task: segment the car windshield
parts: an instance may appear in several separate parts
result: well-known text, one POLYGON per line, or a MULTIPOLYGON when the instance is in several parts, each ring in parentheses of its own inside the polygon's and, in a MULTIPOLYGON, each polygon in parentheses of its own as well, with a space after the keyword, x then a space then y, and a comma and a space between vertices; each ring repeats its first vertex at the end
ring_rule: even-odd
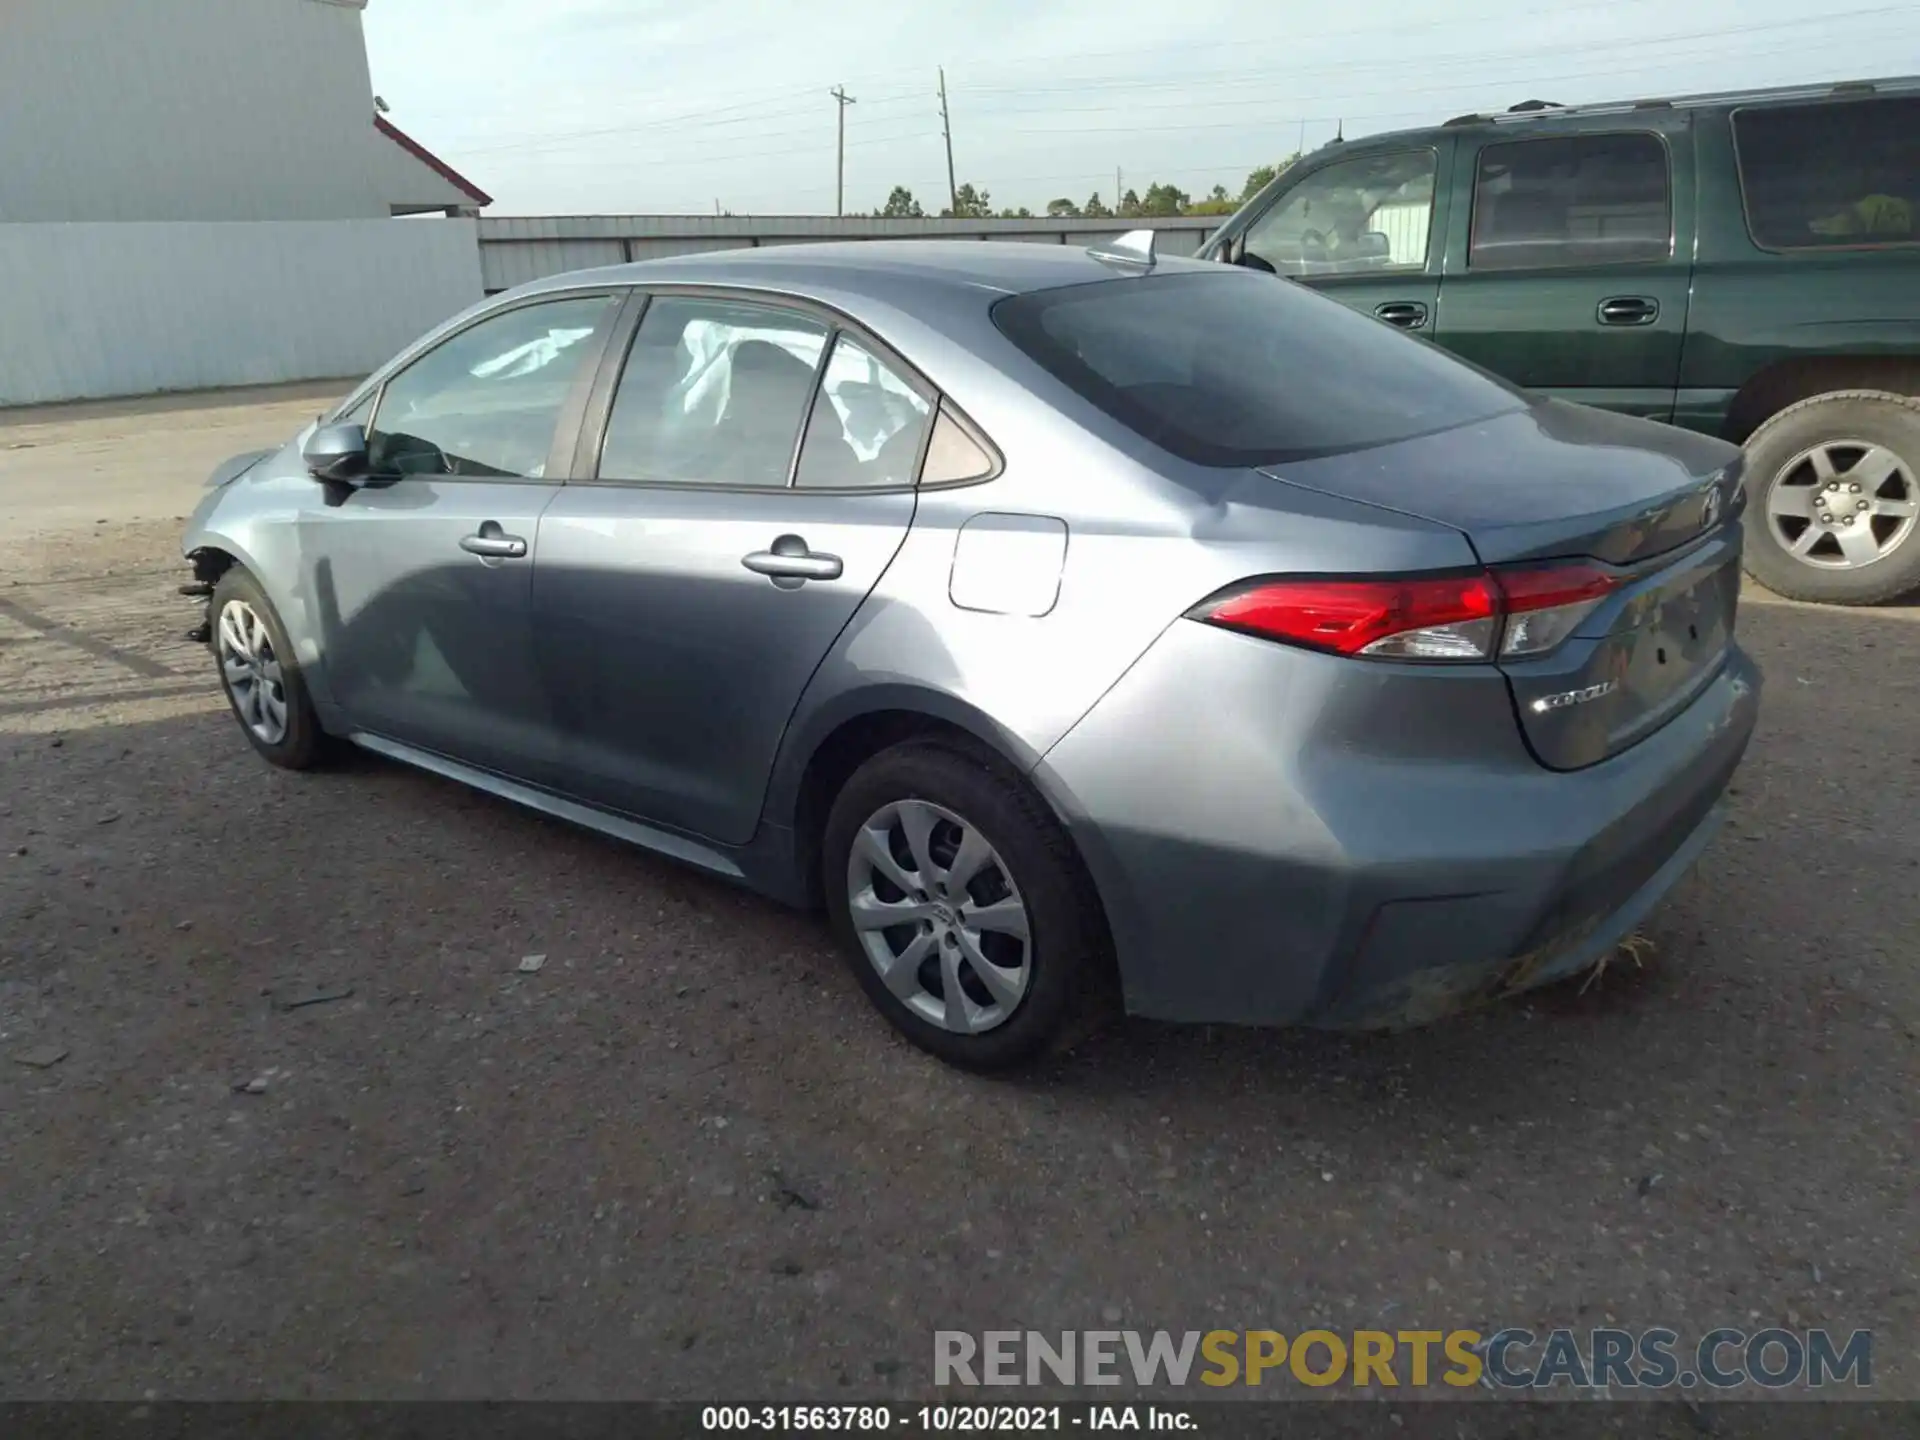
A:
POLYGON ((1525 407, 1521 393, 1440 351, 1289 281, 1240 270, 1123 278, 1008 297, 993 308, 994 321, 1014 344, 1081 395, 1143 437, 1185 460, 1212 466, 1268 465, 1382 445, 1475 422, 1525 407))

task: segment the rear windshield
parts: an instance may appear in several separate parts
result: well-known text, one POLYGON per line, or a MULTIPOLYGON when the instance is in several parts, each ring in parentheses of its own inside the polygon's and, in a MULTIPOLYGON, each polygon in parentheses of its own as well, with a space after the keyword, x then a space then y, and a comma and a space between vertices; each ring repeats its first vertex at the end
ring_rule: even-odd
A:
POLYGON ((1007 297, 993 307, 994 322, 1013 343, 1068 386, 1130 429, 1180 458, 1210 466, 1268 465, 1377 446, 1475 422, 1525 407, 1519 392, 1437 350, 1290 281, 1240 270, 1122 278, 1007 297))

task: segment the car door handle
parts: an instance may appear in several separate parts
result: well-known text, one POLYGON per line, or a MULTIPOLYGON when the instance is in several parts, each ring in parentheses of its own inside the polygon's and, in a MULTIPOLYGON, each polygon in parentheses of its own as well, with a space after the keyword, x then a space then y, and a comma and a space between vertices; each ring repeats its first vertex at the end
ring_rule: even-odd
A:
POLYGON ((498 522, 483 522, 476 533, 462 537, 459 543, 462 550, 485 559, 523 558, 528 552, 526 539, 505 534, 498 522))
POLYGON ((1429 319, 1429 307, 1423 302, 1387 302, 1376 306, 1373 313, 1378 318, 1399 328, 1416 329, 1424 327, 1429 319))
POLYGON ((1600 301, 1595 314, 1602 325, 1642 325, 1650 323, 1658 317, 1659 307, 1657 300, 1647 297, 1611 297, 1600 301))
POLYGON ((839 578, 844 571, 840 557, 811 551, 803 537, 787 534, 777 538, 769 550, 753 552, 741 558, 743 566, 750 571, 768 577, 783 588, 792 588, 808 580, 831 580, 839 578))

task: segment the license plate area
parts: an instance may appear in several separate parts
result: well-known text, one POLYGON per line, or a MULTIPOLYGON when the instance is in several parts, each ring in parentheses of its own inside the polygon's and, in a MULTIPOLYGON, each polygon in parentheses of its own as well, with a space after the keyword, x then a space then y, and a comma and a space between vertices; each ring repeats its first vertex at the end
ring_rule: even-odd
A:
POLYGON ((1720 669, 1732 641, 1739 591, 1739 546, 1736 537, 1717 537, 1680 558, 1633 578, 1555 653, 1539 660, 1505 666, 1522 727, 1537 758, 1552 769, 1577 769, 1606 760, 1653 732, 1686 707, 1720 669))

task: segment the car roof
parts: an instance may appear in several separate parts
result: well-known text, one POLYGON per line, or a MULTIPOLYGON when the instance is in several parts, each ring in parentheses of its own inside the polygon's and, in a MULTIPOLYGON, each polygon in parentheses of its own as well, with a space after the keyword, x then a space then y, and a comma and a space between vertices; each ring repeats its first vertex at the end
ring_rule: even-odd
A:
POLYGON ((1330 141, 1314 154, 1335 150, 1355 152, 1428 141, 1436 135, 1462 129, 1507 128, 1523 129, 1534 122, 1590 119, 1606 121, 1637 114, 1774 104, 1788 104, 1827 101, 1839 102, 1920 93, 1920 75, 1867 80, 1738 90, 1567 105, 1530 99, 1501 112, 1464 114, 1436 124, 1374 134, 1351 141, 1330 141))
MULTIPOLYGON (((1104 262, 1078 246, 1042 242, 899 239, 788 244, 723 250, 648 260, 546 277, 521 288, 516 294, 577 287, 584 284, 741 286, 824 300, 859 295, 896 302, 915 290, 951 298, 964 292, 988 292, 993 298, 1141 274, 1139 267, 1104 262)), ((1219 273, 1220 266, 1183 257, 1158 256, 1151 273, 1219 273)))

